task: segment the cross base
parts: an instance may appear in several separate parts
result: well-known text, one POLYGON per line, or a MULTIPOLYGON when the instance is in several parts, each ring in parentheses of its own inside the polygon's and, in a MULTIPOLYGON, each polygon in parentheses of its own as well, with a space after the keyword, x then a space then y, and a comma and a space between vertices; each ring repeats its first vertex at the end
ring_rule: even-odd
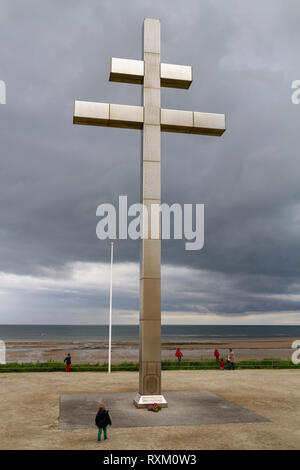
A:
POLYGON ((155 403, 159 405, 159 406, 163 408, 167 408, 168 407, 168 403, 164 397, 163 395, 141 395, 138 392, 133 401, 133 403, 136 407, 137 408, 147 408, 155 403))

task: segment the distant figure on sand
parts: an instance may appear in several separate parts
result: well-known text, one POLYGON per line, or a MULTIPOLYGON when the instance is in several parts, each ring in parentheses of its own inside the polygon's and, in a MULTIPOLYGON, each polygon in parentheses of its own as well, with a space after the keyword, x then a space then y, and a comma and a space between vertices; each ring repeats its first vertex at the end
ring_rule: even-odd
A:
POLYGON ((234 354, 231 348, 230 347, 227 359, 227 364, 228 364, 230 369, 234 370, 235 366, 234 368, 234 360, 235 362, 234 354))
POLYGON ((66 364, 66 372, 70 372, 71 360, 71 356, 69 352, 67 356, 64 360, 64 361, 66 364))
POLYGON ((220 370, 224 370, 224 362, 223 358, 221 358, 219 363, 220 369, 220 370))
POLYGON ((215 349, 214 354, 215 358, 217 362, 219 361, 219 357, 220 355, 218 349, 215 349))
POLYGON ((101 441, 101 437, 102 431, 103 429, 104 439, 105 441, 107 438, 107 426, 112 424, 110 419, 109 412, 105 409, 104 405, 100 404, 99 409, 95 419, 95 423, 98 428, 99 428, 98 435, 98 441, 101 441))
POLYGON ((179 348, 178 347, 175 353, 176 358, 177 357, 179 362, 180 362, 183 356, 183 355, 179 348))

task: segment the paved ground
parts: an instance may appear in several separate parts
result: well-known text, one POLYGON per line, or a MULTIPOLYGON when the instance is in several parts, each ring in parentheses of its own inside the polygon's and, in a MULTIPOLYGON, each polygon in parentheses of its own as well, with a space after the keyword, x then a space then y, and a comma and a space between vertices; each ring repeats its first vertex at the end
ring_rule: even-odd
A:
POLYGON ((97 429, 58 430, 60 395, 74 393, 111 393, 130 392, 134 396, 137 390, 138 374, 133 372, 113 373, 109 376, 102 373, 30 373, 0 374, 0 449, 158 449, 300 449, 300 374, 298 370, 240 370, 236 371, 163 371, 163 391, 186 391, 190 390, 210 392, 266 418, 271 421, 265 422, 186 425, 181 427, 183 419, 179 412, 177 426, 110 428, 108 432, 109 437, 108 441, 97 443, 97 429))
POLYGON ((133 404, 132 393, 86 394, 69 394, 61 395, 60 408, 59 429, 95 429, 95 416, 100 402, 109 410, 111 419, 115 428, 166 426, 177 426, 180 418, 181 425, 189 425, 262 422, 268 420, 247 409, 228 401, 217 395, 204 391, 170 391, 163 394, 168 402, 168 408, 164 408, 157 414, 144 409, 137 409, 133 404))

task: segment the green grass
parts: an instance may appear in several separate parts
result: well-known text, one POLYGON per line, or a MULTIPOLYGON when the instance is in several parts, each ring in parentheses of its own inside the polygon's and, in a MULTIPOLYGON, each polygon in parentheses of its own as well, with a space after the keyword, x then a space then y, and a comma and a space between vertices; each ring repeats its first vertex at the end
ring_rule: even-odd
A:
MULTIPOLYGON (((267 359, 257 360, 251 359, 247 360, 243 360, 235 363, 235 369, 288 369, 292 368, 295 369, 300 368, 300 365, 293 364, 291 360, 282 360, 274 358, 265 358, 267 359)), ((214 359, 204 359, 200 361, 195 361, 183 360, 179 363, 175 361, 162 361, 162 370, 175 370, 184 369, 197 370, 201 369, 212 370, 218 370, 219 366, 214 359)), ((225 364, 225 369, 228 369, 227 365, 225 364)))
MULTIPOLYGON (((43 363, 9 363, 4 365, 0 364, 0 372, 65 372, 65 364, 52 361, 43 363)), ((235 369, 300 369, 300 364, 298 365, 293 364, 290 360, 283 360, 268 358, 269 359, 255 360, 244 360, 235 363, 235 369)), ((180 364, 177 360, 162 361, 162 370, 218 370, 219 366, 214 359, 204 359, 200 361, 182 360, 180 364)), ((72 364, 71 369, 72 372, 84 372, 88 371, 93 372, 107 372, 108 367, 107 362, 103 364, 72 364)), ((111 369, 113 371, 139 371, 139 363, 125 362, 121 364, 112 364, 111 369)), ((225 364, 225 369, 227 368, 225 364)))

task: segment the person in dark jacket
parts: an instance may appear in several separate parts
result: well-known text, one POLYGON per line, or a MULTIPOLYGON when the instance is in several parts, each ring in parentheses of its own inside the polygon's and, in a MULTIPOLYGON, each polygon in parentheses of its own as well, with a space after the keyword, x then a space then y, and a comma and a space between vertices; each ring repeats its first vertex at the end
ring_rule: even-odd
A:
POLYGON ((101 437, 102 431, 103 429, 104 439, 105 441, 107 438, 107 426, 112 424, 110 419, 109 412, 105 409, 104 405, 100 404, 99 409, 95 419, 95 423, 98 428, 99 428, 98 435, 98 441, 101 441, 101 437))
POLYGON ((66 372, 70 372, 71 360, 71 356, 69 352, 67 356, 64 360, 64 361, 66 364, 66 372))

